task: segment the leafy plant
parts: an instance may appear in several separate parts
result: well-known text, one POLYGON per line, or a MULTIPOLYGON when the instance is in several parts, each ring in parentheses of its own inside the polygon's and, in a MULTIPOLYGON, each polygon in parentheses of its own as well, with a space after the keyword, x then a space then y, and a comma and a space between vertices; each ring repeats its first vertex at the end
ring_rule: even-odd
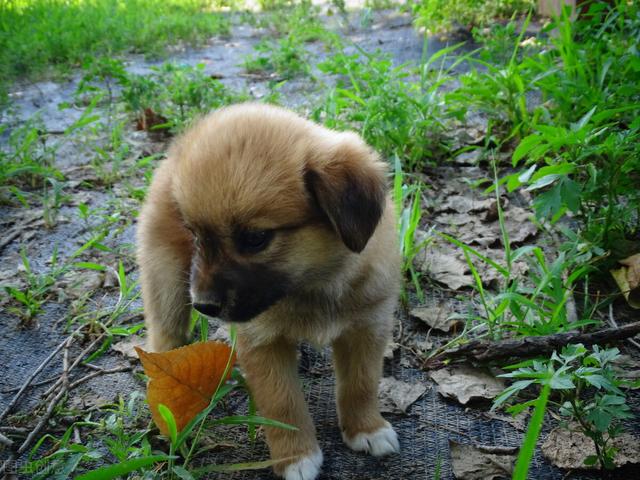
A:
POLYGON ((508 18, 517 13, 525 13, 534 7, 536 3, 532 0, 422 0, 414 5, 413 10, 416 25, 432 32, 441 32, 451 29, 454 24, 470 29, 475 26, 484 25, 499 18, 508 18))
MULTIPOLYGON (((572 330, 595 323, 590 317, 588 311, 583 312, 583 319, 573 318, 574 313, 568 307, 576 284, 588 274, 590 269, 589 263, 594 256, 585 252, 586 246, 579 243, 568 243, 565 248, 554 255, 546 254, 540 246, 528 245, 513 250, 505 223, 504 214, 501 203, 499 184, 496 176, 494 187, 505 261, 501 264, 487 257, 473 248, 446 234, 439 232, 440 236, 462 249, 466 260, 474 279, 474 287, 479 297, 483 314, 471 319, 485 325, 491 338, 501 338, 507 335, 527 336, 534 335, 543 335, 572 330), (499 290, 496 294, 486 290, 475 263, 480 260, 500 274, 499 290), (527 267, 522 274, 516 266, 516 262, 525 262, 527 267)), ((595 248, 596 254, 603 254, 601 250, 595 248)))
MULTIPOLYGON (((0 149, 0 188, 6 189, 6 186, 10 185, 34 188, 43 186, 48 179, 60 180, 64 178, 61 172, 54 165, 55 154, 56 148, 48 143, 48 136, 43 133, 44 128, 41 122, 36 117, 9 131, 8 141, 5 148, 0 149)), ((0 134, 5 132, 10 128, 6 124, 0 127, 0 134)))
POLYGON ((429 163, 440 159, 448 149, 444 134, 446 114, 439 89, 448 79, 447 75, 463 58, 458 59, 445 69, 443 58, 460 46, 456 45, 442 50, 422 62, 418 71, 412 71, 407 65, 395 66, 389 58, 381 54, 370 54, 359 49, 359 53, 351 55, 340 53, 318 65, 321 71, 338 76, 338 86, 328 94, 323 104, 313 112, 313 117, 331 128, 341 129, 354 128, 359 130, 367 142, 387 157, 399 156, 407 170, 419 170, 429 163), (410 81, 411 73, 418 73, 420 81, 415 82, 410 81), (440 68, 434 68, 440 60, 440 68))
MULTIPOLYGON (((559 355, 555 351, 548 361, 530 360, 507 367, 512 372, 501 375, 516 381, 495 399, 493 408, 497 408, 508 400, 522 391, 534 385, 542 386, 541 396, 536 400, 513 405, 508 410, 515 414, 532 405, 542 405, 545 396, 549 396, 549 391, 557 392, 559 396, 560 414, 566 418, 577 422, 581 432, 592 440, 596 451, 596 456, 586 458, 585 465, 593 465, 598 462, 603 469, 615 468, 616 449, 612 446, 612 440, 622 432, 621 421, 633 417, 624 392, 621 388, 625 383, 615 375, 612 365, 621 355, 617 348, 602 349, 595 344, 590 351, 581 344, 566 346, 559 355)), ((524 476, 518 478, 526 478, 526 470, 524 476)))
POLYGON ((638 230, 637 219, 635 213, 640 207, 640 196, 636 187, 640 170, 640 122, 636 128, 625 130, 616 129, 611 120, 617 113, 617 109, 596 113, 595 106, 577 122, 566 128, 560 126, 538 125, 535 133, 524 138, 514 152, 512 160, 514 166, 524 163, 526 169, 505 177, 509 191, 527 184, 526 190, 538 193, 533 203, 538 217, 555 222, 567 212, 575 214, 585 227, 585 237, 611 249, 616 242, 638 230))
MULTIPOLYGON (((404 181, 404 175, 399 157, 395 156, 394 188, 393 193, 398 225, 400 251, 403 259, 402 266, 402 271, 405 276, 410 278, 419 301, 424 301, 424 294, 422 288, 420 275, 414 268, 413 261, 417 254, 432 240, 432 236, 428 235, 423 239, 417 238, 417 233, 420 226, 422 211, 421 204, 422 200, 420 184, 407 185, 404 181)), ((408 302, 407 293, 403 288, 402 296, 404 301, 408 302)))
POLYGON ((244 61, 244 68, 249 73, 274 73, 285 79, 293 78, 298 75, 310 73, 310 66, 308 62, 308 54, 301 39, 292 34, 290 34, 278 40, 264 39, 255 46, 256 54, 253 56, 248 56, 244 61))
POLYGON ((509 61, 505 64, 498 65, 478 59, 470 59, 471 64, 478 63, 482 70, 475 69, 468 73, 459 77, 461 86, 447 95, 447 102, 454 104, 465 113, 471 104, 491 119, 492 123, 507 130, 508 134, 507 139, 528 131, 532 120, 528 100, 534 80, 531 72, 519 59, 520 44, 530 20, 530 14, 525 20, 520 32, 512 47, 509 61))
POLYGON ((512 20, 506 23, 493 23, 484 27, 477 27, 472 30, 473 40, 481 46, 478 52, 478 57, 482 60, 496 66, 503 66, 507 65, 511 62, 514 50, 517 45, 517 55, 520 60, 538 53, 543 46, 543 42, 534 36, 524 38, 527 34, 522 35, 523 27, 523 23, 512 20))
MULTIPOLYGON (((156 56, 166 54, 167 47, 183 42, 194 45, 202 43, 212 35, 229 33, 231 22, 224 16, 211 11, 211 2, 200 0, 133 0, 122 2, 115 0, 73 1, 47 0, 35 0, 30 2, 17 1, 1 2, 0 7, 0 23, 3 27, 3 34, 0 38, 0 84, 24 75, 33 76, 44 74, 52 67, 65 71, 92 56, 100 57, 122 52, 139 52, 156 56)), ((218 7, 226 2, 212 2, 218 7)))
POLYGON ((9 311, 19 316, 23 322, 27 323, 31 322, 42 309, 42 306, 47 299, 51 288, 59 277, 65 272, 68 267, 64 264, 59 263, 57 248, 54 248, 53 252, 50 258, 50 268, 48 272, 40 274, 34 272, 25 249, 21 250, 20 254, 22 262, 23 274, 26 285, 23 289, 10 286, 5 287, 5 291, 21 306, 18 307, 9 307, 9 311))
POLYGON ((129 75, 123 86, 122 97, 128 109, 137 114, 140 127, 152 130, 168 129, 172 131, 181 131, 196 116, 225 105, 243 100, 245 96, 231 91, 220 82, 204 72, 204 64, 199 64, 194 67, 176 65, 168 63, 152 69, 152 73, 147 75, 129 75))
POLYGON ((473 84, 488 102, 506 115, 522 137, 513 154, 512 163, 519 171, 504 178, 509 190, 524 187, 535 194, 534 204, 538 218, 556 222, 569 212, 580 221, 584 239, 614 251, 613 258, 628 255, 633 249, 631 242, 640 229, 637 213, 640 209, 640 199, 636 185, 640 180, 639 173, 640 97, 635 87, 640 79, 640 65, 632 39, 640 37, 639 5, 617 1, 613 6, 595 2, 579 21, 573 21, 569 10, 565 8, 549 27, 557 30, 558 34, 549 36, 547 47, 537 54, 519 61, 513 55, 507 71, 525 72, 528 81, 519 82, 526 88, 519 94, 526 94, 529 87, 541 92, 542 101, 531 114, 524 114, 531 109, 522 107, 520 115, 514 108, 492 102, 488 93, 496 79, 484 78, 485 86, 473 84))

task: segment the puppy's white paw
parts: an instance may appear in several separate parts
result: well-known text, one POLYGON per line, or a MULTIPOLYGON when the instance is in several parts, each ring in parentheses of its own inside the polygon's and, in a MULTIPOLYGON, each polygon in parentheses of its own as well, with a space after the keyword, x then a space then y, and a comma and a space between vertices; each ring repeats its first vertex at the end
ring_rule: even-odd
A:
POLYGON ((315 480, 319 473, 323 460, 322 451, 318 450, 289 465, 285 468, 284 475, 284 480, 315 480))
POLYGON ((385 426, 371 433, 361 433, 350 439, 343 433, 342 437, 345 442, 352 450, 359 451, 363 451, 374 456, 382 456, 399 452, 400 447, 396 432, 394 430, 387 421, 385 426))

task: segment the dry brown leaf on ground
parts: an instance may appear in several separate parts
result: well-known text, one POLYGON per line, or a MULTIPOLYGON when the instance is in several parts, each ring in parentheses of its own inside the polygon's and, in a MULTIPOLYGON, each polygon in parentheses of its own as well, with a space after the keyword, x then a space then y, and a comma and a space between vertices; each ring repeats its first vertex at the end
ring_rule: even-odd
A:
POLYGON ((621 354, 612 363, 613 368, 617 377, 629 382, 628 388, 632 390, 640 389, 640 385, 635 382, 640 379, 640 359, 637 359, 629 355, 621 354))
POLYGON ((472 196, 460 195, 450 195, 435 211, 441 212, 452 211, 457 212, 460 214, 466 214, 485 211, 490 207, 493 201, 491 198, 483 198, 479 199, 472 196))
POLYGON ((513 427, 517 430, 522 432, 526 431, 530 414, 530 409, 526 409, 516 415, 504 414, 497 411, 492 411, 480 412, 481 416, 488 419, 493 420, 499 421, 507 423, 513 427))
MULTIPOLYGON (((158 410, 159 403, 170 409, 175 418, 178 431, 182 430, 194 417, 208 405, 212 396, 220 384, 232 352, 229 346, 220 342, 200 342, 162 353, 146 352, 139 347, 135 347, 149 380, 147 388, 147 398, 154 421, 163 434, 168 435, 168 428, 158 410)), ((235 363, 235 353, 230 363, 235 363)))
POLYGON ((482 370, 466 366, 458 366, 460 367, 444 368, 430 373, 431 378, 438 384, 438 390, 443 396, 455 399, 464 405, 472 400, 483 399, 490 400, 494 398, 504 390, 505 386, 504 380, 497 378, 482 370))
POLYGON ((414 263, 418 269, 426 274, 434 280, 444 284, 454 290, 474 285, 474 281, 468 266, 464 261, 460 260, 452 247, 447 251, 428 244, 416 257, 414 263))
MULTIPOLYGON (((598 469, 600 465, 586 466, 584 462, 588 457, 597 455, 593 441, 579 430, 576 424, 572 424, 567 427, 555 427, 546 438, 541 448, 543 454, 552 464, 561 468, 572 469, 598 469)), ((612 440, 612 445, 617 451, 614 461, 615 465, 619 467, 628 464, 640 464, 640 439, 627 433, 623 433, 612 440)))
POLYGON ((623 266, 621 268, 612 270, 610 272, 614 278, 618 286, 631 307, 638 309, 640 309, 640 252, 618 262, 623 266))
POLYGON ((470 445, 460 444, 454 441, 450 440, 451 465, 455 478, 461 480, 483 480, 506 479, 511 478, 517 456, 517 447, 500 447, 476 445, 470 445))
POLYGON ((135 349, 137 347, 142 347, 146 341, 143 338, 137 335, 129 335, 122 340, 116 343, 111 346, 112 349, 120 353, 126 357, 134 359, 139 357, 135 349))
POLYGON ((444 332, 448 332, 455 327, 461 326, 463 322, 460 318, 450 318, 451 308, 445 305, 439 305, 441 306, 427 307, 414 307, 409 313, 410 316, 422 321, 431 327, 444 332))
POLYGON ((401 413, 406 414, 408 408, 426 392, 428 386, 418 383, 412 384, 400 381, 390 377, 383 377, 380 382, 380 389, 379 394, 381 412, 396 413, 401 413))

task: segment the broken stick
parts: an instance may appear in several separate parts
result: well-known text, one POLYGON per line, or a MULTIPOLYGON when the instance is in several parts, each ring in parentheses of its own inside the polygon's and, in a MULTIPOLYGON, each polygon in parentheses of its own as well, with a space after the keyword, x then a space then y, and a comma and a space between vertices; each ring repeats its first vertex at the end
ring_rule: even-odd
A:
POLYGON ((635 322, 615 328, 610 328, 588 333, 576 332, 560 333, 546 336, 526 337, 499 341, 473 340, 455 349, 443 352, 440 357, 446 357, 450 359, 467 358, 484 361, 514 357, 530 357, 550 353, 572 343, 579 343, 589 346, 596 344, 603 344, 632 337, 640 333, 640 322, 635 322))

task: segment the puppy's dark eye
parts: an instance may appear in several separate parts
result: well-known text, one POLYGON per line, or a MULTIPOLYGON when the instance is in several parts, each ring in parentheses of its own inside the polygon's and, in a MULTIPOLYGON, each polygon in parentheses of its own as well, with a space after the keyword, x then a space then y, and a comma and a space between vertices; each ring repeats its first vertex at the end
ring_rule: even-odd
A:
POLYGON ((265 249, 272 239, 274 234, 273 230, 263 230, 259 231, 248 231, 242 232, 237 235, 235 240, 238 250, 243 253, 257 253, 265 249))

